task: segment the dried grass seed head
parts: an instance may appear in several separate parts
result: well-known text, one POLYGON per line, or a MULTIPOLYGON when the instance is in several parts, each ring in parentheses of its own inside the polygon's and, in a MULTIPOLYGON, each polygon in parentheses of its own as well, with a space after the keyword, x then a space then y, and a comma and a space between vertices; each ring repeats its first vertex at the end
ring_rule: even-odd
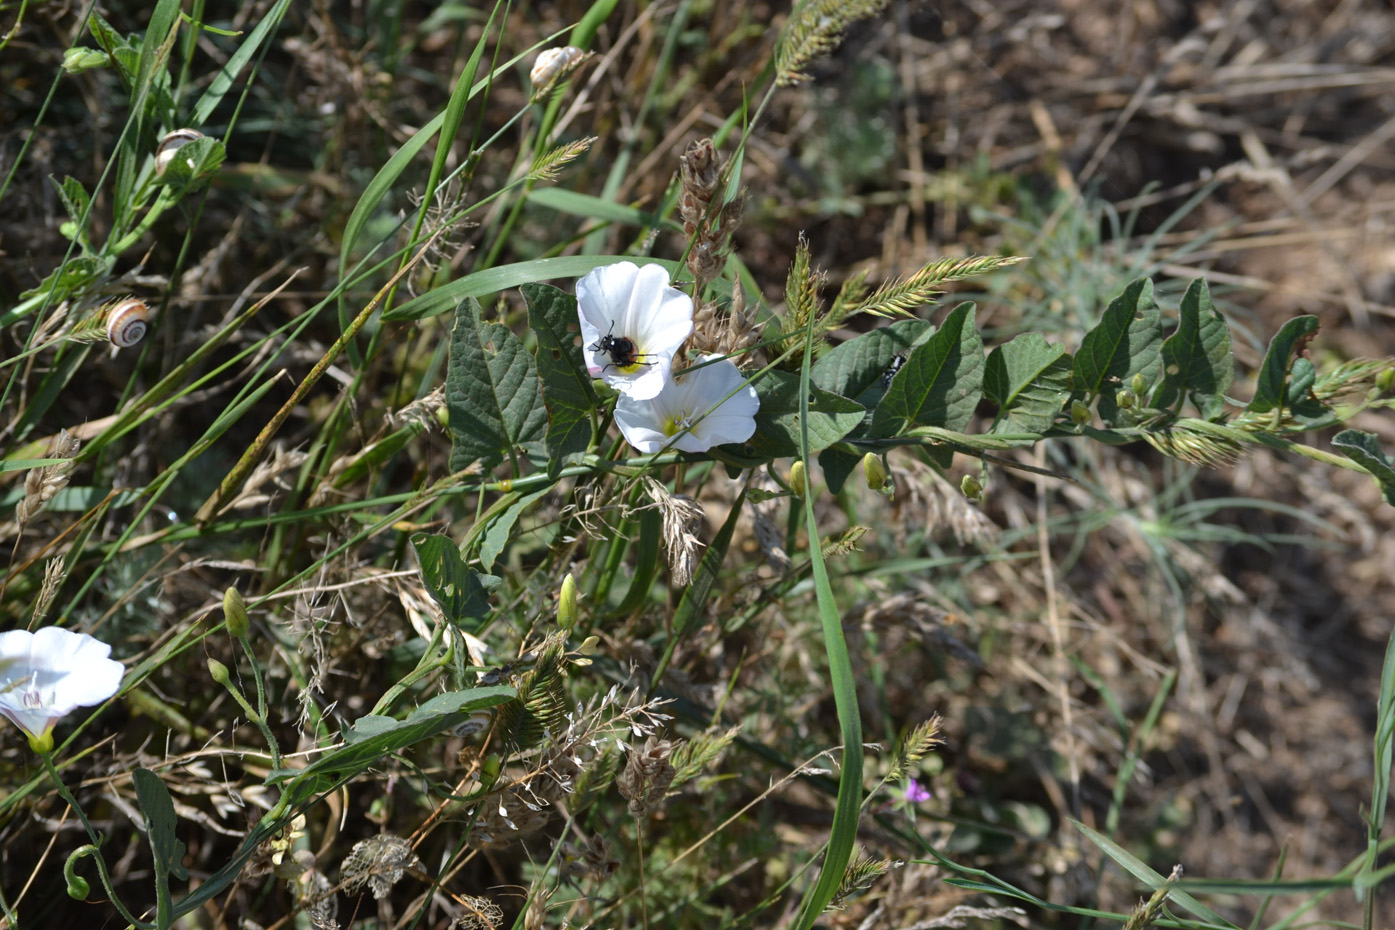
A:
POLYGON ((63 429, 52 440, 44 457, 65 460, 25 472, 24 496, 16 506, 16 520, 22 529, 69 481, 69 475, 75 465, 71 460, 77 453, 82 443, 63 429))
POLYGON ((628 811, 638 819, 644 818, 661 803, 677 772, 669 760, 674 747, 671 741, 649 736, 642 748, 637 750, 633 746, 627 755, 625 768, 617 778, 616 785, 621 795, 629 802, 628 811))

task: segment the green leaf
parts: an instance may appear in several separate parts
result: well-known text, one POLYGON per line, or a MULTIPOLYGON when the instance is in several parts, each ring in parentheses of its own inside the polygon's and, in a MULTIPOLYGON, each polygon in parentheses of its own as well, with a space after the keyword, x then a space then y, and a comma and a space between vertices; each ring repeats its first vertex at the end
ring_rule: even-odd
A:
POLYGON ((829 490, 835 494, 840 492, 848 479, 859 467, 864 454, 853 450, 853 448, 845 443, 838 443, 818 453, 818 461, 829 490))
POLYGON ((840 344, 822 356, 812 367, 811 380, 818 388, 856 400, 869 409, 876 406, 886 391, 886 376, 893 357, 899 353, 905 353, 931 328, 927 320, 912 319, 877 328, 840 344))
POLYGON ((50 178, 54 183, 66 212, 71 220, 76 223, 81 223, 89 207, 91 199, 83 184, 78 180, 69 176, 64 178, 61 184, 51 177, 50 178))
POLYGON ((1285 406, 1291 418, 1311 428, 1317 428, 1334 423, 1334 415, 1329 407, 1312 394, 1312 390, 1316 380, 1316 369, 1312 362, 1307 358, 1301 356, 1294 359, 1289 374, 1289 379, 1285 389, 1285 406))
POLYGON ((171 925, 169 880, 171 875, 181 880, 187 880, 188 874, 182 862, 186 852, 185 844, 177 838, 175 831, 177 821, 171 797, 167 788, 158 776, 146 769, 138 767, 132 771, 133 782, 146 826, 147 838, 152 850, 156 899, 156 917, 154 925, 163 928, 171 925))
MULTIPOLYGON (((797 455, 799 447, 800 375, 772 370, 753 384, 762 404, 756 416, 756 431, 747 444, 755 457, 767 460, 797 455)), ((866 410, 853 400, 812 386, 809 407, 809 428, 811 451, 820 450, 840 440, 860 424, 866 410)))
POLYGON ((1246 409, 1254 413, 1264 413, 1281 407, 1286 396, 1285 385, 1294 353, 1301 350, 1319 329, 1318 317, 1304 314, 1288 321, 1272 339, 1257 376, 1255 395, 1246 409))
POLYGON ((1051 427, 1070 394, 1072 360, 1061 345, 1051 344, 1039 333, 1023 333, 1008 343, 994 349, 987 358, 984 376, 984 394, 1000 407, 991 431, 997 433, 1041 433, 1051 427))
POLYGON ((417 554, 423 582, 449 622, 460 625, 468 618, 485 617, 491 611, 488 596, 476 573, 469 569, 462 560, 457 545, 447 536, 418 533, 411 536, 411 542, 417 554))
POLYGON ((227 157, 222 141, 204 136, 180 147, 156 182, 178 190, 192 187, 205 180, 219 169, 227 157))
POLYGON ((980 398, 984 371, 983 345, 974 323, 975 306, 967 301, 955 307, 935 334, 911 352, 902 368, 892 380, 874 414, 871 431, 872 436, 888 437, 897 435, 910 425, 938 426, 961 432, 966 427, 980 398))
POLYGON ((512 537, 512 531, 518 519, 527 508, 537 500, 553 491, 553 485, 546 485, 539 489, 520 496, 490 521, 481 542, 479 555, 481 566, 487 571, 491 570, 498 556, 504 549, 512 537))
POLYGON ((594 431, 590 412, 598 404, 578 339, 579 323, 575 297, 549 285, 526 284, 521 289, 528 307, 530 325, 538 340, 536 363, 541 380, 548 421, 546 440, 549 474, 555 475, 568 455, 585 452, 592 440, 594 431))
POLYGON ((547 416, 534 360, 517 337, 506 326, 481 321, 478 302, 470 298, 459 305, 452 333, 446 387, 449 430, 452 436, 451 471, 460 471, 481 460, 486 470, 494 467, 519 444, 543 438, 547 416))
POLYGON ((108 274, 113 266, 115 259, 104 256, 79 256, 70 260, 54 271, 37 286, 22 293, 20 299, 26 299, 50 292, 49 304, 56 304, 69 297, 73 292, 85 287, 108 274))
POLYGON ((528 202, 563 213, 584 218, 648 228, 663 228, 670 231, 681 231, 681 226, 672 220, 666 220, 659 215, 591 195, 553 187, 543 187, 532 190, 528 195, 528 202))
POLYGON ((403 721, 381 715, 365 715, 343 731, 343 746, 322 756, 304 769, 282 769, 274 771, 267 777, 268 785, 294 778, 296 784, 336 785, 364 772, 382 759, 412 745, 440 734, 464 722, 472 713, 506 703, 518 696, 513 686, 497 685, 439 694, 417 707, 403 721))
MULTIPOLYGON (((1109 838, 1080 822, 1072 820, 1072 824, 1120 866, 1146 885, 1155 891, 1167 883, 1166 878, 1109 838)), ((1168 898, 1200 919, 1221 927, 1232 927, 1236 926, 1175 885, 1169 888, 1168 898)))
POLYGON ((1223 412, 1226 394, 1233 377, 1235 365, 1228 323, 1213 304, 1205 280, 1197 279, 1191 282, 1181 301, 1179 325, 1176 331, 1165 340, 1162 347, 1162 382, 1151 404, 1158 409, 1171 409, 1187 396, 1205 419, 1215 419, 1223 412))
POLYGON ((175 830, 177 821, 171 797, 167 788, 159 777, 145 768, 138 767, 132 770, 132 778, 140 808, 147 827, 147 837, 153 853, 156 873, 167 888, 167 877, 171 875, 182 880, 187 878, 187 872, 182 862, 186 852, 185 844, 176 837, 175 830))
POLYGON ((233 86, 236 78, 280 25, 291 4, 291 0, 279 0, 273 7, 259 14, 257 25, 246 37, 219 70, 192 109, 186 126, 195 127, 202 126, 233 86))
POLYGON ((440 286, 381 314, 384 321, 398 321, 423 319, 449 311, 465 298, 484 296, 529 283, 561 278, 578 278, 599 266, 625 261, 639 265, 660 264, 668 270, 671 276, 677 274, 681 264, 675 261, 629 256, 572 256, 538 259, 485 269, 440 286))
POLYGON ((1376 481, 1388 503, 1395 505, 1395 469, 1380 447, 1379 440, 1375 435, 1354 429, 1347 429, 1337 434, 1333 440, 1333 446, 1365 469, 1376 481))
POLYGON ((1141 374, 1149 384, 1156 382, 1162 364, 1160 346, 1162 339, 1161 316, 1153 294, 1153 285, 1150 279, 1138 279, 1127 285, 1122 293, 1107 306, 1099 324, 1084 337, 1074 360, 1075 390, 1099 396, 1098 408, 1102 421, 1115 426, 1119 420, 1119 410, 1115 396, 1118 388, 1128 384, 1136 374, 1141 374))

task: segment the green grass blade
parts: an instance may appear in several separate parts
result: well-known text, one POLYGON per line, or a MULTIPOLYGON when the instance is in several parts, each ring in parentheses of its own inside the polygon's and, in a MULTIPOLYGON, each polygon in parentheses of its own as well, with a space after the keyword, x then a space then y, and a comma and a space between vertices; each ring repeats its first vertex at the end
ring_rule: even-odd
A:
MULTIPOLYGON (((832 899, 841 882, 854 845, 862 803, 862 731, 855 681, 839 614, 820 546, 814 502, 816 495, 811 488, 803 500, 818 610, 839 721, 844 754, 833 823, 818 881, 804 898, 794 930, 809 930, 832 899)), ((811 315, 805 334, 804 357, 801 372, 801 455, 807 474, 812 476, 814 460, 810 447, 808 405, 812 364, 814 319, 811 315)))
MULTIPOLYGON (((1151 889, 1156 890, 1166 883, 1166 877, 1157 872, 1109 838, 1078 821, 1071 820, 1075 827, 1083 833, 1110 858, 1132 875, 1151 889)), ((1236 927, 1190 895, 1176 890, 1175 886, 1169 898, 1201 919, 1221 927, 1236 927)))
POLYGON ((680 266, 676 261, 639 257, 606 255, 602 256, 572 256, 538 259, 491 268, 471 274, 437 288, 383 313, 384 321, 396 321, 424 319, 454 310, 458 302, 469 297, 481 297, 524 284, 563 278, 578 278, 597 267, 621 261, 630 261, 638 265, 659 264, 666 268, 672 277, 680 266))

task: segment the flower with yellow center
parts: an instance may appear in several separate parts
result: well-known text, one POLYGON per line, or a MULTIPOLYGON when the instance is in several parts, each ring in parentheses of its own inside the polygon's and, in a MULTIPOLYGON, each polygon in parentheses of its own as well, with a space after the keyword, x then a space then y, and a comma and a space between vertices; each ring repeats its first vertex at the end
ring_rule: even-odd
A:
POLYGON ((686 294, 670 286, 669 273, 660 265, 638 266, 628 261, 595 268, 577 282, 576 291, 580 326, 588 373, 605 381, 626 397, 643 400, 655 397, 669 379, 673 356, 692 331, 693 302, 686 294))
POLYGON ((627 441, 641 453, 651 453, 669 447, 688 452, 703 452, 715 445, 743 442, 754 434, 756 413, 760 404, 757 394, 733 362, 712 354, 664 385, 659 394, 650 400, 640 400, 624 394, 617 401, 614 417, 627 441))

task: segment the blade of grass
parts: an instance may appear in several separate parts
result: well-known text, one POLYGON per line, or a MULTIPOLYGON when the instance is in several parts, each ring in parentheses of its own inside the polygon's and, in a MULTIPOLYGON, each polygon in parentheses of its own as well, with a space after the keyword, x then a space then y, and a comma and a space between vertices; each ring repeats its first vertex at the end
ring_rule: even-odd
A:
MULTIPOLYGON (((841 882, 853 849, 861 810, 863 761, 861 724, 855 681, 839 614, 821 549, 814 503, 816 495, 811 487, 804 497, 805 522, 820 622, 836 705, 843 748, 843 762, 833 822, 818 880, 806 894, 794 926, 796 930, 809 930, 832 899, 841 882)), ((804 350, 800 387, 800 435, 801 455, 807 475, 813 476, 814 457, 811 453, 808 427, 815 316, 810 314, 804 337, 804 350)))

